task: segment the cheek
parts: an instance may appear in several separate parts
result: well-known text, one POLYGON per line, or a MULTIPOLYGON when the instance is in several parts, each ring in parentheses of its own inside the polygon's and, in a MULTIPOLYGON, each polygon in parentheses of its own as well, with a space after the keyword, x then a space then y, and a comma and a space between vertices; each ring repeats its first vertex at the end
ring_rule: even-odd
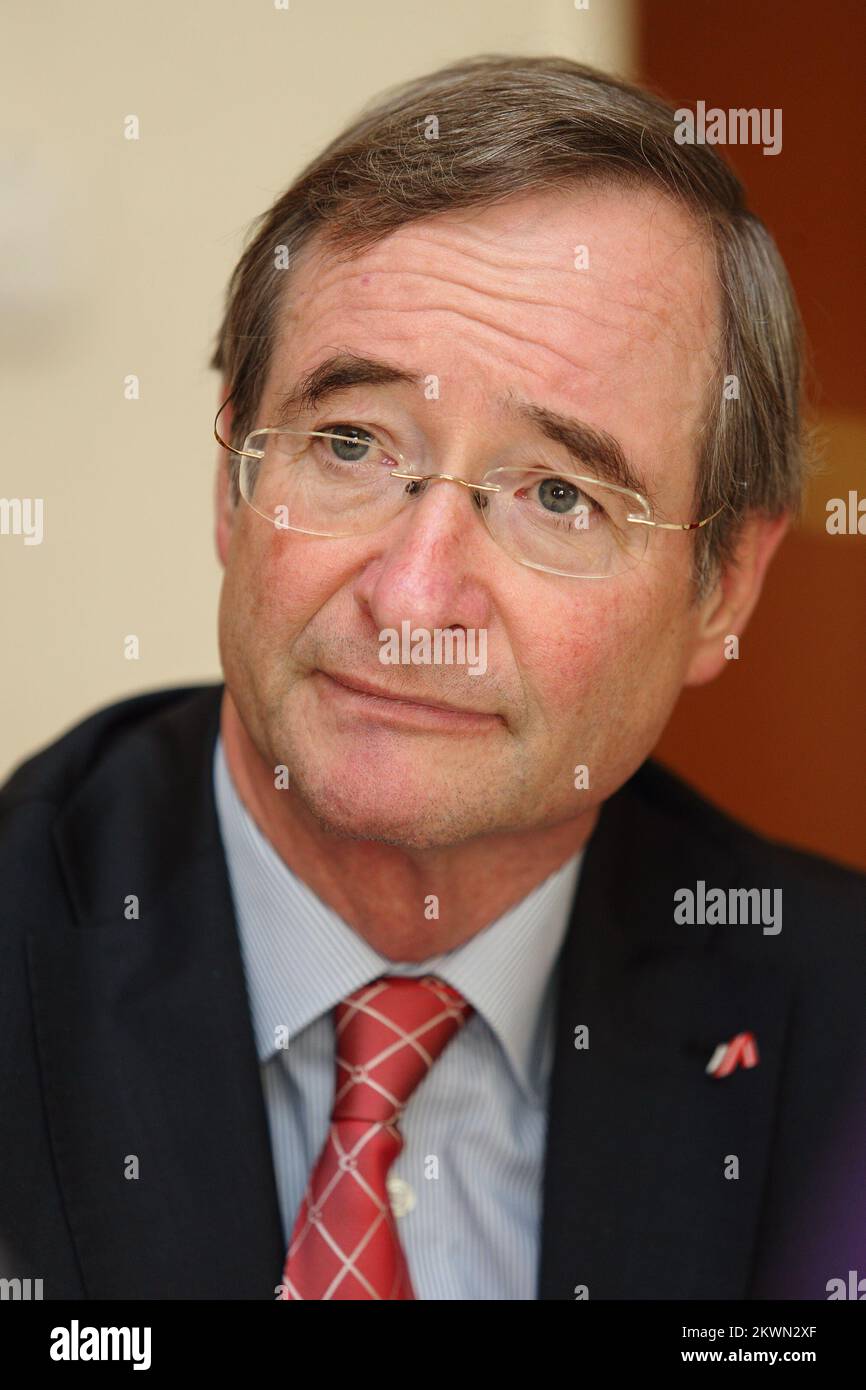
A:
POLYGON ((299 536, 282 533, 263 522, 260 528, 248 529, 237 536, 226 572, 224 603, 236 622, 243 625, 242 639, 251 646, 272 646, 279 635, 279 655, 284 659, 287 645, 295 633, 302 628, 326 601, 333 588, 336 572, 332 557, 321 550, 322 544, 299 536))
POLYGON ((623 667, 628 665, 629 654, 640 637, 640 624, 631 610, 612 593, 605 594, 587 589, 564 602, 562 592, 544 596, 531 607, 533 622, 523 641, 520 662, 526 672, 531 673, 536 696, 543 709, 567 717, 596 690, 609 689, 623 667))
POLYGON ((628 722, 640 727, 654 723, 659 709, 670 704, 670 691, 679 689, 680 640, 677 620, 663 594, 651 584, 635 583, 629 586, 591 587, 588 583, 565 605, 561 594, 544 596, 531 608, 535 618, 521 645, 520 665, 531 675, 532 694, 547 723, 559 722, 563 729, 580 724, 593 713, 611 730, 628 722))

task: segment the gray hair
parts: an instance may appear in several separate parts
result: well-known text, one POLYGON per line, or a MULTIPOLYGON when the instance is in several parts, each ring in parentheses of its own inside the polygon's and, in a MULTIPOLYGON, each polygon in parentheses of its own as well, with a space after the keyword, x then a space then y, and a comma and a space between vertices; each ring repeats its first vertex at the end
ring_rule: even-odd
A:
MULTIPOLYGON (((749 511, 772 516, 798 512, 809 467, 801 420, 802 328, 791 284, 777 248, 764 225, 746 206, 743 187, 728 165, 708 145, 676 143, 674 109, 648 92, 568 59, 493 56, 468 59, 397 87, 369 107, 313 160, 255 224, 232 276, 210 366, 223 372, 233 405, 232 443, 239 448, 254 423, 275 340, 287 274, 275 264, 275 247, 286 246, 290 265, 314 236, 351 256, 406 224, 442 212, 495 203, 524 192, 590 181, 659 188, 690 210, 713 246, 723 308, 721 340, 700 436, 694 507, 701 518, 726 503, 726 510, 696 534, 695 576, 699 593, 730 555, 740 522, 749 511), (736 378, 738 399, 725 399, 724 379, 736 378), (425 138, 426 125, 435 114, 440 138, 425 138)), ((237 468, 230 464, 233 493, 237 500, 237 468)))

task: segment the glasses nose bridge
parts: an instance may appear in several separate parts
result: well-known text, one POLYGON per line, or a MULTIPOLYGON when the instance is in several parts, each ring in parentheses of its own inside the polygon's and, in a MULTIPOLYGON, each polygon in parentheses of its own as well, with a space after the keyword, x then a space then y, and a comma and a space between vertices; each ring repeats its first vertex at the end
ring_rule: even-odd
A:
MULTIPOLYGON (((501 493, 501 486, 482 482, 474 482, 455 474, 444 472, 421 473, 409 471, 402 467, 389 472, 390 477, 405 482, 407 486, 400 510, 405 513, 413 491, 409 484, 421 485, 415 494, 417 502, 421 500, 427 491, 427 484, 442 482, 457 484, 462 489, 466 489, 469 493, 471 501, 477 505, 479 511, 487 509, 482 509, 482 500, 492 493, 501 493)), ((451 523, 445 522, 449 527, 451 523)))
POLYGON ((445 481, 455 483, 474 492, 496 493, 501 491, 501 486, 494 484, 488 484, 481 482, 474 482, 449 473, 440 473, 420 474, 408 473, 401 470, 393 470, 390 476, 409 481, 426 483, 431 482, 445 481))

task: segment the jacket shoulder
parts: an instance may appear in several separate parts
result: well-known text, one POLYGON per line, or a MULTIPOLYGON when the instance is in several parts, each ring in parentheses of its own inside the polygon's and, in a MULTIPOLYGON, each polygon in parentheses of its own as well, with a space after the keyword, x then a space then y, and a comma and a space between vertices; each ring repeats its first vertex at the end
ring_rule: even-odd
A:
POLYGON ((223 688, 221 683, 162 689, 141 694, 101 707, 15 767, 0 790, 0 816, 29 803, 46 802, 56 807, 62 805, 94 768, 140 739, 169 734, 173 726, 212 715, 223 688))
POLYGON ((862 955, 866 941, 866 875, 859 870, 761 834, 721 808, 661 764, 648 759, 625 787, 641 820, 653 825, 656 840, 678 847, 678 856, 693 869, 708 861, 728 864, 731 881, 740 886, 782 890, 786 921, 808 924, 811 937, 819 925, 825 945, 830 937, 841 938, 862 955))
POLYGON ((770 861, 791 873, 846 884, 862 892, 866 887, 866 873, 810 851, 801 849, 764 835, 726 811, 659 762, 651 759, 642 765, 632 780, 637 795, 682 834, 692 837, 707 837, 729 846, 731 851, 748 858, 770 861))

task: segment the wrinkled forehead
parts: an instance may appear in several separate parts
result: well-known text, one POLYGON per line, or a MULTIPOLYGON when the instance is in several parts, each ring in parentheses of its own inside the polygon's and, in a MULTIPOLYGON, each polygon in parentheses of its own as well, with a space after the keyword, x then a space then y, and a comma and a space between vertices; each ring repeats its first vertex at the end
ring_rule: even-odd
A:
POLYGON ((350 256, 316 236, 298 257, 289 277, 279 315, 269 381, 282 390, 338 348, 390 358, 418 375, 435 375, 451 410, 477 417, 491 400, 511 392, 550 408, 572 411, 616 435, 636 454, 680 447, 692 457, 717 359, 722 315, 711 241, 690 214, 657 190, 571 187, 510 199, 486 208, 444 213, 402 226, 371 247, 350 256))
POLYGON ((295 330, 325 311, 331 320, 340 309, 382 313, 420 312, 473 316, 473 306, 504 332, 524 324, 534 340, 576 353, 606 330, 632 336, 637 347, 645 337, 691 352, 713 347, 720 320, 719 294, 710 239, 691 213, 655 189, 594 187, 551 190, 512 198, 491 207, 443 213, 404 225, 361 252, 347 253, 317 234, 297 258, 280 317, 295 330))

